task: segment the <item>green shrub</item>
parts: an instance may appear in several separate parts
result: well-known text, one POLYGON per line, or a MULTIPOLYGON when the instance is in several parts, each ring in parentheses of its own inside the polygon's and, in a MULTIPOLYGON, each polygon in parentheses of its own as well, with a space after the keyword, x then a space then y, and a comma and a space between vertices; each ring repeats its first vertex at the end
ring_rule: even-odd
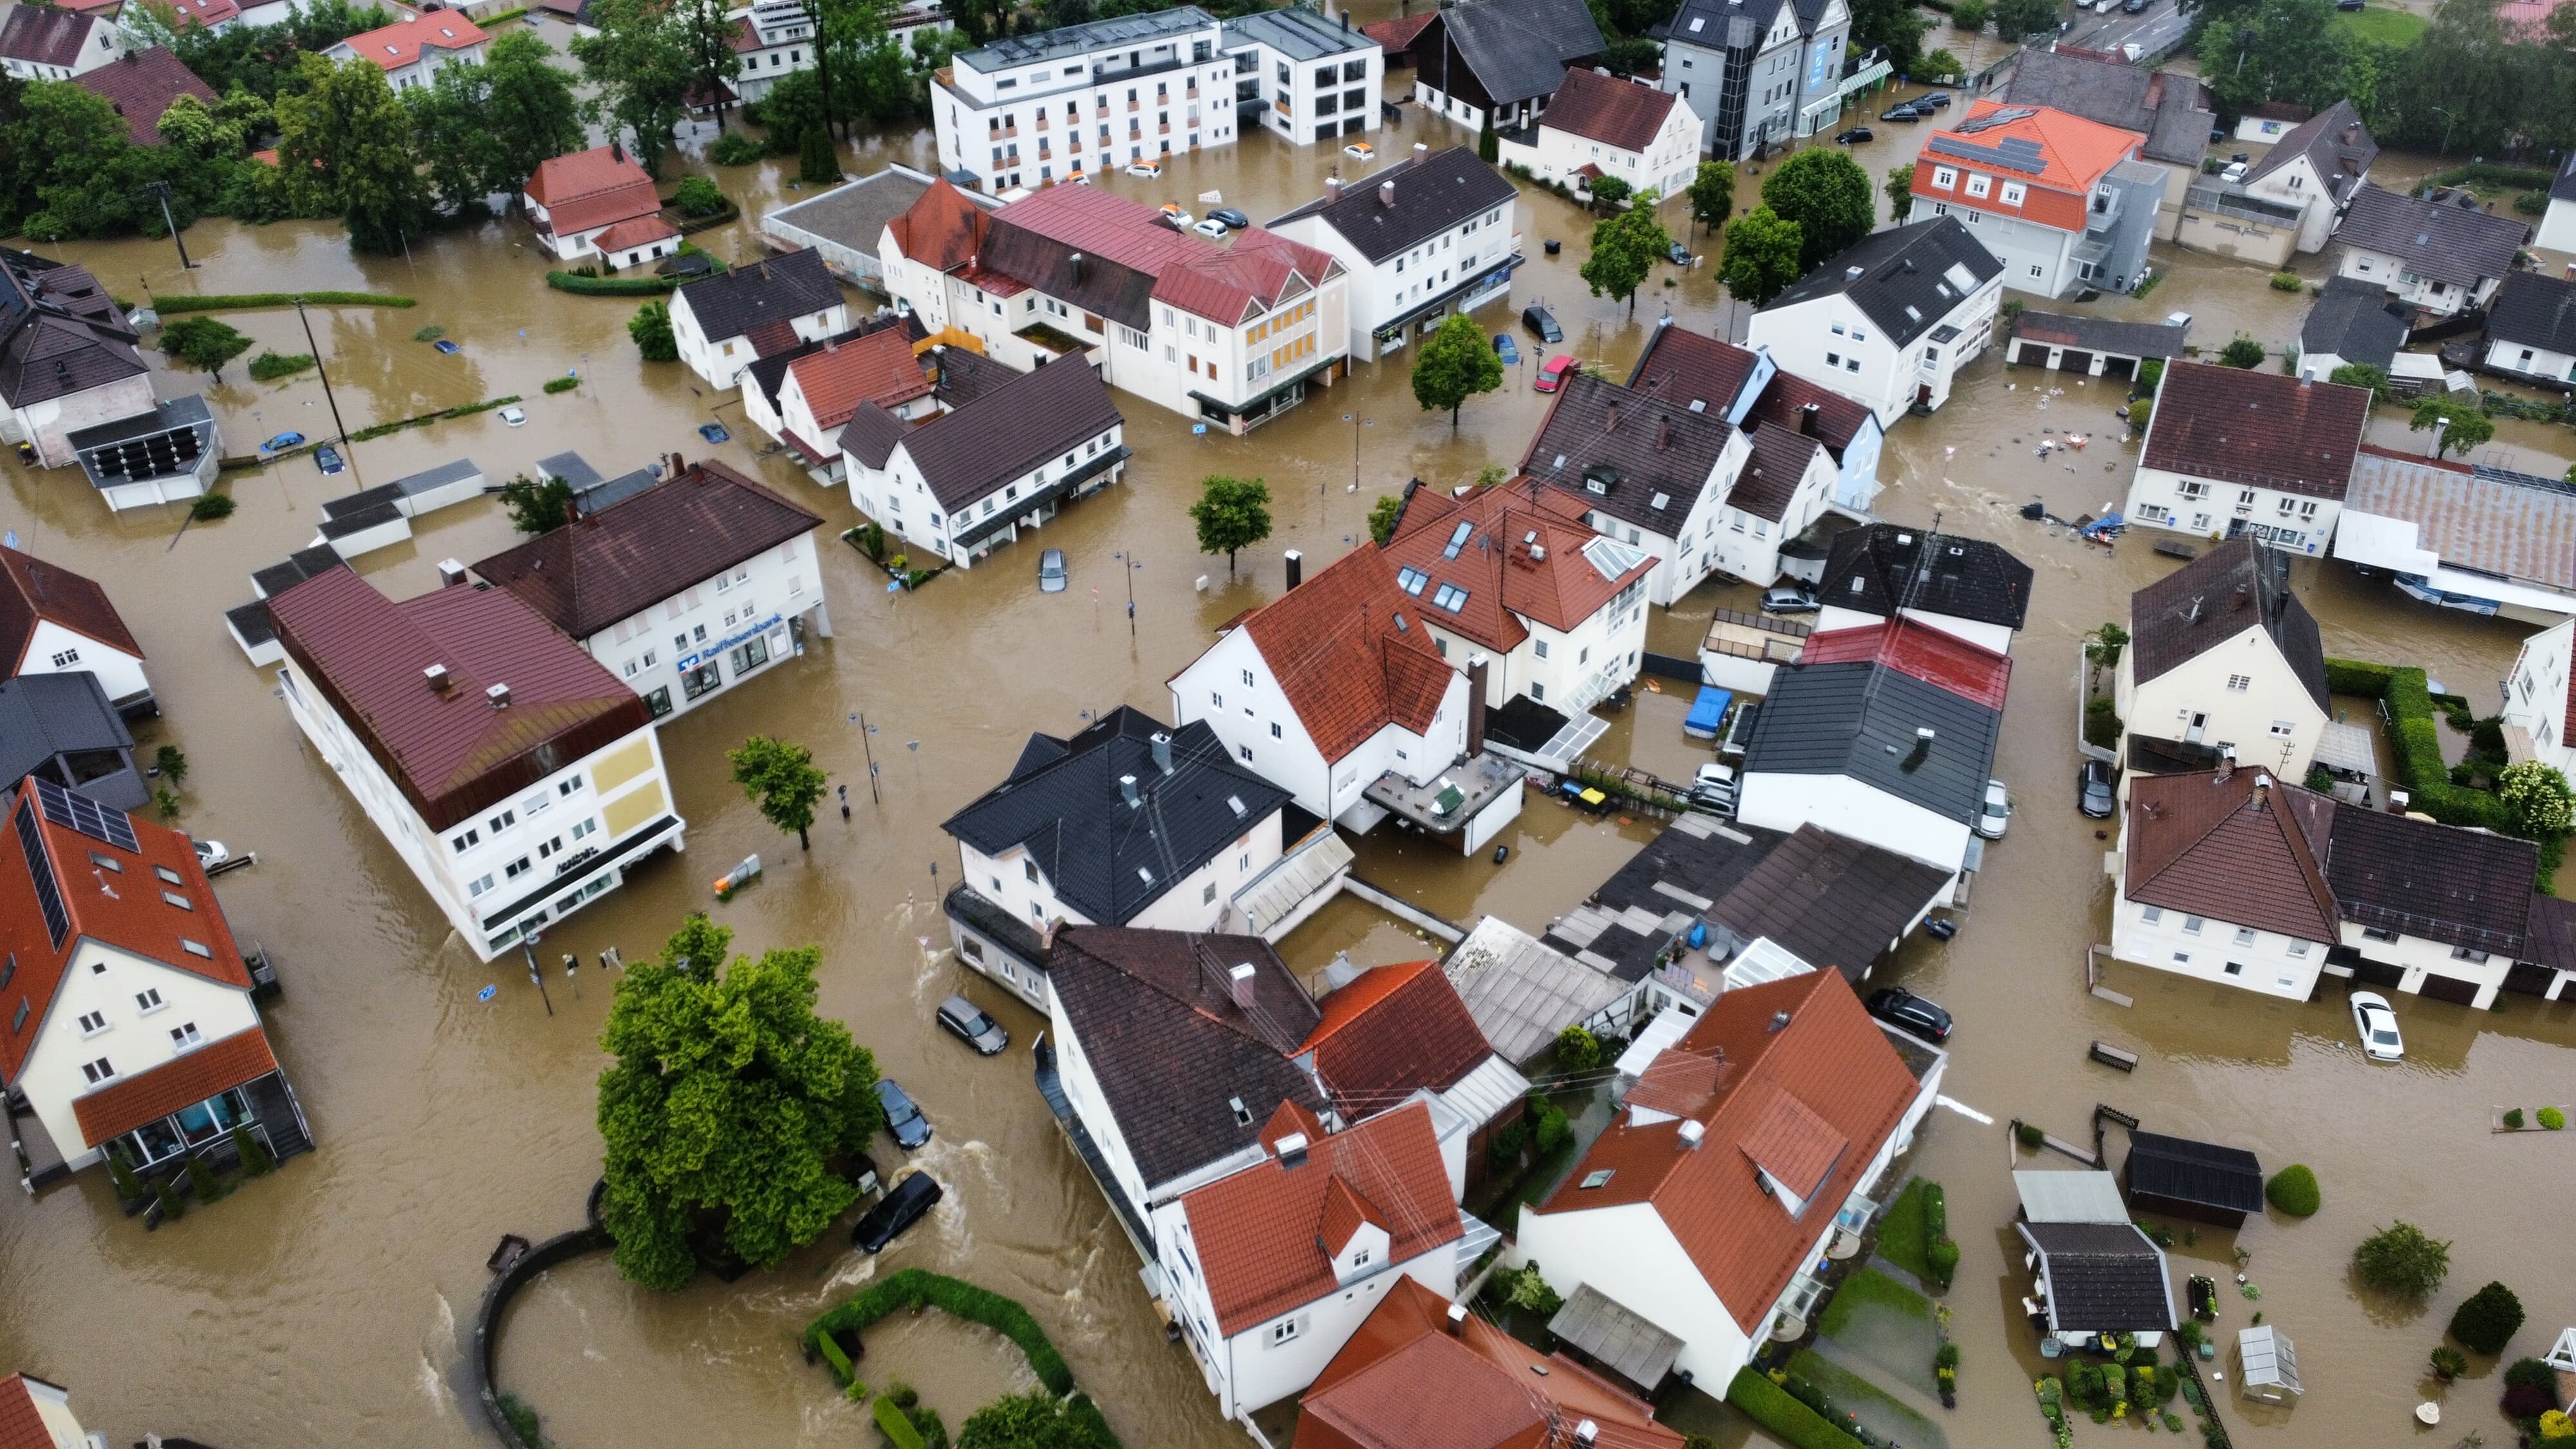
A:
POLYGON ((2381 698, 2387 706, 2397 761, 2396 779, 2410 792, 2410 806, 2444 823, 2511 833, 2510 812, 2496 795, 2454 785, 2442 756, 2435 711, 2425 672, 2420 668, 2328 659, 2329 691, 2381 698))
POLYGON ((2446 1343, 2435 1346, 2428 1358, 2428 1365, 2434 1376, 2445 1382, 2455 1379, 2467 1370, 2468 1365, 2465 1355, 2446 1343))
POLYGON ((1488 1147, 1489 1159, 1494 1168, 1500 1171, 1509 1171, 1517 1166, 1521 1156, 1528 1144, 1532 1129, 1528 1120, 1524 1118, 1512 1122, 1496 1130, 1489 1139, 1488 1147))
POLYGON ((2241 369, 2251 369, 2259 366, 2267 355, 2261 343, 2240 333, 2221 349, 2218 359, 2219 365, 2241 369))
POLYGON ((2515 1107, 2504 1111, 2501 1116, 2501 1125, 2510 1130, 2521 1130, 2525 1124, 2524 1114, 2521 1108, 2515 1107))
POLYGON ((235 511, 236 503, 230 495, 218 493, 199 494, 190 505, 190 518, 200 521, 215 521, 228 517, 235 511))
POLYGON ((150 304, 162 317, 181 313, 293 306, 299 297, 310 306, 373 306, 405 308, 416 306, 416 299, 404 296, 347 291, 316 291, 300 293, 222 294, 155 296, 150 304))
POLYGON ((2272 274, 2269 280, 2270 289, 2280 292, 2295 293, 2303 289, 2301 280, 2294 272, 2283 271, 2272 274))
POLYGON ((108 1154, 108 1164, 112 1183, 120 1200, 130 1202, 143 1195, 143 1188, 136 1174, 120 1149, 111 1149, 108 1154))
POLYGON ((176 1221, 184 1215, 184 1205, 180 1198, 172 1191, 166 1181, 155 1181, 149 1189, 165 1223, 176 1221))
POLYGON ((1934 1278, 1934 1287, 1946 1290, 1950 1285, 1961 1255, 1959 1245, 1945 1237, 1927 1247, 1926 1257, 1934 1278))
POLYGON ((836 1384, 846 1386, 855 1380, 854 1366, 846 1353, 832 1334, 823 1334, 816 1338, 815 1345, 828 1365, 836 1384))
POLYGON ((2122 722, 2116 711, 2116 704, 2113 698, 2105 696, 2089 700, 2085 706, 2083 731, 2086 743, 2100 749, 2116 749, 2121 734, 2122 722))
POLYGON ((1556 1038, 1555 1062, 1565 1073, 1577 1075, 1590 1072, 1599 1066, 1602 1055, 1600 1042, 1583 1026, 1578 1024, 1565 1027, 1556 1038))
POLYGON ((2365 1283, 2400 1296, 2421 1298, 2436 1290, 2447 1273, 2448 1241, 2432 1239, 2415 1225, 2400 1220, 2368 1237, 2355 1251, 2355 1266, 2365 1283))
POLYGON ((2565 1113, 2555 1106, 2540 1108, 2537 1117, 2540 1126, 2549 1131, 2563 1130, 2566 1124, 2565 1113))
POLYGON ((271 350, 264 350, 253 358, 248 367, 249 376, 255 381, 264 382, 276 380, 316 366, 316 357, 310 354, 281 354, 271 350))
POLYGON ((444 327, 437 324, 426 324, 414 332, 413 337, 414 342, 429 343, 439 340, 446 335, 444 327))
POLYGON ((1960 1360, 1960 1352, 1955 1342, 1945 1340, 1936 1351, 1934 1362, 1936 1368, 1951 1369, 1958 1367, 1960 1360))
POLYGON ((1544 1279, 1538 1264, 1531 1260, 1515 1273, 1508 1272, 1497 1274, 1498 1280, 1506 1280, 1504 1291, 1505 1302, 1541 1317, 1551 1317, 1563 1304, 1563 1298, 1544 1279))
POLYGON ((2541 1358, 2523 1357, 2508 1366, 2502 1377, 2506 1387, 2527 1387, 2555 1390, 2555 1370, 2541 1358))
POLYGON ((1976 33, 1984 29, 1990 16, 1991 10, 1987 0, 1956 0, 1951 9, 1950 22, 1952 27, 1963 32, 1976 33))
POLYGON ((896 1404, 890 1395, 882 1395, 873 1401, 871 1412, 875 1423, 897 1449, 925 1449, 925 1441, 920 1431, 896 1404))
POLYGON ((2490 1355, 2500 1354, 2525 1321, 2524 1309, 2511 1289, 2497 1281, 2489 1281, 2458 1306, 2449 1324, 2449 1335, 2474 1352, 2490 1355))
POLYGON ((731 205, 713 181, 704 175, 693 173, 681 178, 671 203, 690 217, 708 217, 724 214, 731 205))
POLYGON ((746 133, 730 130, 719 136, 709 149, 709 158, 716 164, 730 167, 748 164, 761 158, 764 153, 763 144, 746 133))
POLYGON ((192 1154, 185 1159, 184 1168, 193 1197, 201 1204, 211 1202, 221 1195, 221 1188, 210 1166, 201 1155, 192 1154))
POLYGON ((2044 1145, 2045 1134, 2043 1129, 2036 1124, 2022 1121, 2015 1126, 2016 1137, 2022 1148, 2039 1149, 2044 1145))
POLYGON ((602 278, 585 271, 549 271, 546 275, 547 285, 558 290, 583 295, 654 295, 675 290, 679 279, 649 276, 625 278, 602 278))
POLYGON ((2546 188, 2536 188, 2518 193, 2513 199, 2513 208, 2519 213, 2531 216, 2540 216, 2546 212, 2550 198, 2546 188))
POLYGON ((563 377, 550 379, 543 386, 543 391, 547 394, 552 395, 571 391, 579 386, 579 378, 568 375, 563 377))
POLYGON ((2266 1199, 2272 1206, 2293 1217, 2304 1218, 2314 1215, 2321 1205, 2321 1191, 2314 1173, 2306 1164, 2293 1164, 2272 1175, 2265 1188, 2266 1199))
POLYGON ((237 1125, 231 1129, 230 1137, 237 1153, 245 1176, 255 1178, 265 1175, 274 1168, 274 1160, 266 1148, 247 1126, 237 1125))
POLYGON ((1860 1442, 1761 1373, 1747 1366, 1739 1371, 1727 1389, 1726 1400, 1775 1437, 1795 1449, 1860 1449, 1860 1442))
POLYGON ((522 1449, 555 1449, 555 1445, 542 1434, 540 1417, 537 1411, 518 1396, 507 1391, 499 1391, 495 1397, 514 1438, 522 1449))
POLYGON ((864 1328, 894 1313, 929 1306, 998 1331, 1021 1348, 1040 1382, 1058 1396, 1071 1392, 1074 1381, 1070 1369, 1034 1318, 1016 1300, 965 1281, 916 1269, 906 1269, 871 1284, 850 1300, 818 1317, 805 1331, 810 1344, 823 1335, 864 1328))

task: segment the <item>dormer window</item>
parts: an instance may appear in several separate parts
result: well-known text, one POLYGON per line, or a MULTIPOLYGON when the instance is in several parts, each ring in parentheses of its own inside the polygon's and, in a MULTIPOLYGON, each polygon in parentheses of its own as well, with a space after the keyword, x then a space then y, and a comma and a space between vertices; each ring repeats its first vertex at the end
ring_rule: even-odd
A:
POLYGON ((1973 198, 1983 198, 1989 194, 1992 186, 1991 178, 1981 174, 1974 174, 1967 179, 1966 194, 1973 198))

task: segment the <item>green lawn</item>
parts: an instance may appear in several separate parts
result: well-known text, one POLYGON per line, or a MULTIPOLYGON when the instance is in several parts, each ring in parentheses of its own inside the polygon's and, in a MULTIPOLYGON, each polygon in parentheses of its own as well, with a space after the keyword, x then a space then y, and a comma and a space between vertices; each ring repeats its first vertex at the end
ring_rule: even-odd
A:
POLYGON ((2410 47, 2430 24, 2424 16, 2401 10, 2375 6, 2358 12, 2337 12, 2333 22, 2351 38, 2399 48, 2410 47))
POLYGON ((1918 1177, 1911 1181, 1881 1217, 1876 1252, 1895 1265, 1906 1270, 1928 1285, 1932 1279, 1925 1257, 1925 1180, 1918 1177))
POLYGON ((1938 1393, 1931 1360, 1940 1343, 1929 1300, 1886 1274, 1865 1268, 1853 1274, 1837 1289, 1818 1326, 1823 1338, 1832 1342, 1841 1356, 1856 1355, 1890 1378, 1925 1394, 1938 1393))
POLYGON ((1839 1410, 1853 1415, 1861 1425, 1883 1440, 1901 1443, 1909 1449, 1949 1449, 1945 1433, 1929 1419, 1860 1376, 1808 1349, 1802 1349, 1789 1361, 1788 1369, 1822 1389, 1839 1410))
POLYGON ((1893 1313, 1930 1323, 1930 1302, 1919 1293, 1875 1270, 1864 1268, 1851 1274, 1838 1289, 1817 1328, 1826 1337, 1843 1338, 1855 1317, 1865 1309, 1893 1313))

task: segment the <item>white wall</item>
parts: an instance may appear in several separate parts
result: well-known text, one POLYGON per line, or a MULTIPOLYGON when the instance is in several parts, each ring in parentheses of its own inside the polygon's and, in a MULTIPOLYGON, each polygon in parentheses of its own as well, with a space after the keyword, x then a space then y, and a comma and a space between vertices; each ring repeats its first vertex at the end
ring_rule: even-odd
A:
POLYGON ((2225 534, 2232 519, 2244 519, 2245 529, 2275 547, 2312 555, 2321 553, 2333 534, 2342 502, 2268 488, 2194 477, 2169 470, 2140 465, 2135 472, 2123 511, 2130 524, 2203 538, 2225 534))
POLYGON ((51 619, 39 619, 16 673, 24 675, 89 671, 94 673, 111 703, 150 691, 141 657, 66 628, 51 619))
POLYGON ((2485 360, 2489 366, 2549 379, 2576 382, 2576 355, 2504 340, 2492 340, 2489 345, 2485 360))
POLYGON ((2536 230, 2532 244, 2533 248, 2564 252, 2576 251, 2576 201, 2552 200, 2536 230))
POLYGON ((1955 872, 1964 860, 1971 827, 1966 821, 1947 819, 1922 806, 1895 798, 1848 776, 1749 771, 1742 774, 1738 818, 1744 824, 1785 831, 1809 824, 1955 872))
POLYGON ((2214 983, 2304 1002, 2313 991, 2330 943, 2307 941, 2268 931, 2252 931, 2250 943, 2241 935, 2252 928, 2134 901, 2126 895, 2124 856, 2120 892, 2114 903, 2112 949, 2118 959, 2214 983))
POLYGON ((2536 758, 2576 778, 2576 742, 2566 738, 2568 686, 2572 641, 2576 641, 2576 619, 2570 619, 2525 639, 2506 685, 2501 715, 2509 723, 2519 725, 2531 736, 2536 758))
MULTIPOLYGON (((1302 808, 1327 819, 1337 813, 1334 770, 1330 768, 1275 679, 1248 629, 1236 627, 1170 681, 1176 726, 1203 719, 1234 752, 1237 760, 1292 794, 1302 808)), ((1356 800, 1355 786, 1341 792, 1356 800)))
MULTIPOLYGON (((814 532, 808 532, 683 590, 581 641, 585 651, 620 677, 653 708, 658 720, 668 720, 730 685, 794 656, 788 621, 824 607, 814 532), (684 673, 715 663, 719 684, 691 698, 684 673), (758 638, 767 657, 756 663, 749 660, 749 641, 758 638)), ((821 616, 820 634, 829 635, 827 616, 821 616)))
POLYGON ((1238 55, 1249 54, 1254 62, 1251 71, 1237 71, 1236 80, 1258 78, 1260 95, 1272 103, 1262 114, 1262 127, 1292 144, 1341 145, 1354 136, 1349 123, 1360 122, 1359 136, 1380 129, 1379 103, 1384 73, 1383 52, 1373 43, 1353 52, 1301 61, 1256 41, 1246 50, 1240 33, 1229 35, 1238 55), (1350 104, 1353 91, 1358 93, 1358 104, 1350 104))
POLYGON ((9 428, 0 431, 0 441, 33 441, 43 467, 61 467, 75 464, 78 458, 68 442, 68 435, 100 423, 116 421, 150 411, 156 406, 149 373, 140 373, 101 386, 9 410, 9 428))
POLYGON ((1588 179, 1575 175, 1587 165, 1596 166, 1605 175, 1627 182, 1634 194, 1657 189, 1663 202, 1684 194, 1695 175, 1700 124, 1688 101, 1677 97, 1645 151, 1629 150, 1541 122, 1532 145, 1506 139, 1499 144, 1502 161, 1530 168, 1542 181, 1561 181, 1588 195, 1588 179))
MULTIPOLYGON (((1508 1261, 1517 1267, 1536 1262, 1545 1281, 1566 1297, 1585 1284, 1684 1341, 1674 1366, 1718 1392, 1749 1359, 1755 1343, 1736 1323, 1652 1203, 1633 1203, 1609 1208, 1541 1214, 1528 1206, 1521 1210, 1517 1239, 1508 1250, 1508 1261)), ((1834 1214, 1824 1211, 1821 1219, 1829 1227, 1834 1214)))
MULTIPOLYGON (((743 374, 758 355, 746 337, 710 338, 688 304, 685 290, 674 293, 669 305, 676 340, 684 363, 716 388, 731 389, 744 384, 743 374)), ((800 341, 813 341, 848 330, 851 324, 847 302, 838 299, 829 306, 791 319, 791 325, 800 341)))
MULTIPOLYGON (((1885 429, 1905 414, 1923 385, 1933 387, 1932 407, 1945 402, 1957 370, 1985 349, 2013 259, 2005 255, 2006 271, 1967 295, 1911 346, 1900 348, 1846 294, 1834 293, 1808 302, 1756 311, 1749 326, 1746 346, 1769 349, 1780 369, 1865 404, 1885 429), (1945 346, 1928 340, 1942 321, 1959 328, 1961 336, 1945 346)), ((1985 231, 2004 219, 1989 217, 1985 231)))
POLYGON ((2508 956, 2496 955, 2478 959, 2482 953, 2460 954, 2460 948, 2414 935, 2397 934, 2393 940, 2371 935, 2365 928, 2349 920, 2342 922, 2342 944, 2354 948, 2371 961, 2401 967, 2407 974, 2396 989, 2408 993, 2422 993, 2429 974, 2478 983, 2479 991, 2471 1006, 2488 1010, 2493 1004, 2512 962, 2508 956))
MULTIPOLYGON (((2248 195, 2301 209, 2301 216, 2295 243, 2296 251, 2312 254, 2321 250, 2340 215, 2332 197, 2307 156, 2303 154, 2243 189, 2248 195)), ((2366 177, 2366 173, 2352 183, 2357 188, 2366 177)))
POLYGON ((2393 295, 2436 316, 2450 317, 2472 306, 2485 307, 2501 284, 2501 278, 2481 278, 2471 287, 2421 277, 2396 257, 2348 245, 2338 267, 2339 275, 2375 282, 2393 295))
MULTIPOLYGON (((2008 654, 2014 632, 2009 626, 1980 622, 1920 609, 1908 608, 1899 611, 1904 618, 1969 642, 1996 653, 2008 654)), ((1858 627, 1868 627, 1884 622, 1884 615, 1838 605, 1827 599, 1814 620, 1814 632, 1819 634, 1858 627)))
MULTIPOLYGON (((1405 335, 1393 336, 1381 350, 1373 334, 1390 320, 1422 304, 1423 299, 1455 286, 1461 280, 1493 266, 1519 249, 1518 204, 1507 202, 1470 217, 1407 252, 1378 264, 1318 215, 1307 215, 1274 228, 1280 234, 1333 255, 1346 270, 1347 350, 1352 357, 1369 360, 1407 345, 1405 335)), ((1426 332, 1457 308, 1455 302, 1419 322, 1414 330, 1426 332)), ((1509 277, 1477 300, 1479 305, 1509 296, 1509 277)), ((1375 180, 1393 180, 1401 191, 1407 173, 1398 167, 1379 172, 1375 180)))
MULTIPOLYGON (((76 1099, 171 1062, 186 1053, 261 1025, 248 992, 84 936, 78 942, 45 1017, 29 1024, 36 1037, 17 1080, 64 1160, 75 1168, 87 1165, 94 1147, 78 1128, 76 1099), (104 1058, 112 1065, 115 1077, 92 1086, 81 1067, 104 1058), (168 1031, 193 1022, 200 1041, 184 1048, 174 1043, 168 1031), (78 1021, 91 1013, 105 1015, 107 1026, 85 1035, 78 1021), (136 998, 145 991, 158 992, 161 1004, 147 1009, 136 998)), ((211 948, 230 935, 220 914, 198 915, 182 929, 211 948)), ((123 884, 131 891, 153 890, 156 882, 130 871, 123 884)))
POLYGON ((979 190, 994 192, 1111 171, 1130 162, 1234 142, 1236 73, 1219 26, 1213 24, 1137 45, 1121 43, 1090 53, 984 73, 962 63, 950 68, 948 83, 932 82, 931 99, 940 170, 970 172, 979 190), (1178 70, 1133 77, 1123 70, 1130 50, 1142 50, 1144 64, 1190 56, 1203 45, 1208 56, 1178 70), (1117 65, 1121 70, 1094 81, 1094 63, 1117 65))
POLYGON ((2004 263, 2001 285, 2015 290, 2054 298, 2080 285, 2072 252, 2079 233, 1976 208, 1963 193, 1927 195, 1919 192, 1913 219, 1922 220, 1927 216, 1956 215, 1986 249, 2004 263))
MULTIPOLYGON (((2235 747, 2240 767, 2265 770, 2293 783, 2303 780, 2313 760, 2327 717, 2265 632, 2249 602, 2243 632, 2146 682, 2135 681, 2135 650, 2122 653, 2115 698, 2125 733, 2235 747)), ((2212 599, 2210 608, 2226 608, 2228 600, 2212 599)))

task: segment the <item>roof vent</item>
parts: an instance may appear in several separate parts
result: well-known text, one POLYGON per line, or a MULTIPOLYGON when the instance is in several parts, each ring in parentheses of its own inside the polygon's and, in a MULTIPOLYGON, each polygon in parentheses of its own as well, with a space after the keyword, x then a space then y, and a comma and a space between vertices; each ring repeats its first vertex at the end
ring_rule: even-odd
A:
POLYGON ((1769 1025, 1768 1030, 1775 1033, 1783 1030, 1792 1022, 1792 1014, 1786 1010, 1779 1010, 1774 1012, 1769 1025))
POLYGON ((1546 545, 1533 543, 1529 546, 1528 556, 1532 562, 1544 562, 1547 556, 1546 545))
POLYGON ((1083 283, 1085 276, 1085 256, 1079 252, 1073 252, 1067 258, 1071 281, 1076 284, 1083 283))
POLYGON ((1705 1125, 1698 1121, 1685 1119, 1679 1124, 1678 1133, 1681 1144, 1687 1149, 1697 1151, 1702 1145, 1705 1138, 1705 1125))
POLYGON ((1378 191, 1381 206, 1390 208, 1395 204, 1396 192, 1395 184, 1392 180, 1382 181, 1378 191))
POLYGON ((1329 176, 1324 183, 1326 199, 1328 203, 1338 202, 1342 196, 1344 184, 1339 176, 1329 176))
POLYGON ((494 710, 505 710, 509 707, 511 699, 510 687, 505 683, 496 683, 485 690, 487 699, 494 710))
POLYGON ((1926 726, 1917 728, 1916 735, 1917 739, 1923 741, 1930 741, 1936 738, 1936 731, 1931 727, 1926 726))
POLYGON ((424 677, 429 687, 436 693, 444 694, 451 686, 452 681, 449 671, 443 663, 432 663, 423 670, 424 677))
POLYGON ((1255 965, 1246 961, 1233 967, 1229 973, 1229 995, 1234 1004, 1247 1012, 1254 1010, 1255 1000, 1254 985, 1257 975, 1255 965))
POLYGON ((1414 160, 1417 165, 1426 163, 1428 159, 1430 150, 1427 143, 1417 142, 1413 147, 1414 160))
POLYGON ((1122 800, 1132 808, 1141 806, 1141 798, 1136 777, 1132 775, 1121 775, 1119 782, 1122 800))
POLYGON ((1573 1441, 1577 1449, 1592 1449, 1599 1443, 1599 1425, 1591 1419, 1584 1419, 1575 1427, 1573 1441))
POLYGON ((1447 1332, 1454 1337, 1463 1336, 1464 1326, 1469 1316, 1466 1305, 1452 1302, 1444 1315, 1444 1321, 1447 1332))
POLYGON ((1172 737, 1167 731, 1157 731, 1150 738, 1149 745, 1153 761, 1160 774, 1167 776, 1173 772, 1172 737))
POLYGON ((1283 1168, 1293 1168, 1303 1163, 1310 1143, 1306 1134, 1299 1132, 1285 1135, 1276 1140, 1275 1148, 1278 1161, 1283 1168))
POLYGON ((1846 266, 1845 275, 1847 281, 1856 280, 1863 275, 1865 269, 1858 265, 1846 266))

